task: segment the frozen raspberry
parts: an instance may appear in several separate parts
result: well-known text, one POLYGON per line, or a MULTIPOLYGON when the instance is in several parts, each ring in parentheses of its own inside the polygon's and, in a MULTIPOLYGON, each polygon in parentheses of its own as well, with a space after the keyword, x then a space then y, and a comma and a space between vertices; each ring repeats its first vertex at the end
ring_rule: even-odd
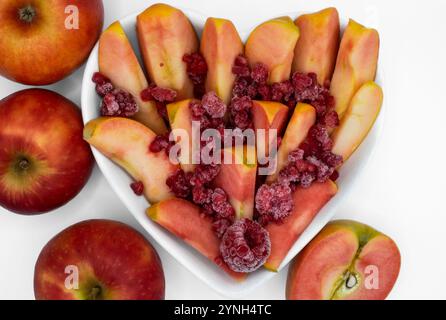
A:
POLYGON ((294 93, 294 89, 293 86, 290 81, 283 81, 285 82, 275 83, 271 86, 271 100, 280 102, 284 101, 285 102, 290 101, 294 93))
POLYGON ((241 111, 233 115, 233 122, 236 128, 240 128, 240 129, 244 130, 250 127, 252 123, 252 121, 248 112, 244 111, 241 111))
POLYGON ((245 219, 237 221, 227 229, 222 239, 220 246, 220 251, 223 259, 231 270, 238 272, 247 273, 255 271, 265 263, 271 252, 271 243, 268 232, 258 223, 248 219, 245 219))
POLYGON ((193 119, 196 120, 201 120, 202 117, 206 114, 206 110, 204 109, 202 104, 198 101, 194 100, 190 102, 189 107, 191 111, 193 119))
POLYGON ((261 85, 257 87, 258 94, 263 101, 268 101, 272 100, 272 96, 271 87, 267 85, 261 85))
POLYGON ((231 108, 233 112, 246 111, 250 111, 252 107, 252 99, 247 96, 243 96, 245 97, 234 97, 231 102, 231 108))
POLYGON ((291 152, 288 156, 288 161, 293 163, 299 161, 299 160, 303 160, 304 156, 304 151, 302 149, 298 149, 296 150, 291 152))
POLYGON ((197 204, 202 205, 211 203, 212 195, 212 190, 200 185, 201 186, 197 186, 193 187, 192 192, 193 202, 197 204))
POLYGON ((234 209, 228 201, 227 195, 225 191, 219 188, 215 189, 212 195, 211 201, 213 210, 217 213, 218 217, 224 219, 233 220, 235 215, 235 211, 234 209))
POLYGON ((217 96, 215 92, 208 92, 203 96, 202 101, 202 105, 203 107, 206 111, 209 116, 214 119, 219 118, 223 118, 226 112, 227 107, 226 106, 224 102, 217 96))
POLYGON ((339 179, 339 175, 340 176, 338 171, 336 169, 331 176, 330 179, 331 180, 335 182, 339 179))
POLYGON ((325 114, 321 120, 320 124, 324 125, 329 128, 336 128, 338 125, 339 127, 339 117, 336 111, 335 110, 331 110, 325 114))
POLYGON ((233 222, 229 220, 225 219, 219 219, 214 221, 212 226, 213 228, 213 230, 219 239, 221 239, 224 235, 227 229, 231 226, 233 222))
POLYGON ((168 116, 168 114, 166 104, 156 101, 155 100, 155 105, 158 113, 162 118, 168 122, 169 121, 168 116))
POLYGON ((114 90, 114 87, 111 82, 107 82, 100 84, 96 84, 96 88, 95 89, 98 95, 102 97, 105 97, 106 95, 114 90))
POLYGON ((249 77, 250 75, 250 71, 248 61, 246 57, 242 55, 238 55, 240 56, 237 56, 234 62, 233 68, 232 69, 232 73, 237 76, 240 77, 249 77))
POLYGON ((190 196, 191 192, 191 187, 186 175, 184 171, 180 169, 179 169, 165 181, 167 185, 175 196, 181 198, 187 198, 190 196))
POLYGON ((343 164, 343 157, 335 154, 330 151, 325 151, 327 152, 323 152, 321 155, 322 160, 326 163, 331 167, 336 168, 343 164))
POLYGON ((309 188, 316 179, 315 174, 308 172, 303 172, 301 176, 300 185, 304 188, 309 188))
POLYGON ((251 77, 255 83, 263 85, 267 82, 269 75, 268 67, 261 63, 257 63, 253 68, 251 72, 251 77))
POLYGON ((190 181, 191 185, 196 186, 201 186, 213 181, 216 178, 220 171, 220 166, 216 165, 201 165, 197 166, 192 177, 190 181))
POLYGON ((145 102, 154 100, 153 96, 152 96, 151 92, 152 86, 141 91, 140 96, 141 100, 145 101, 145 102))
POLYGON ((271 221, 277 222, 281 222, 290 215, 292 211, 294 206, 292 196, 292 191, 290 187, 287 183, 275 183, 270 186, 266 184, 260 187, 256 195, 255 204, 256 202, 256 208, 259 214, 266 217, 271 221))
POLYGON ((102 102, 101 107, 101 115, 104 116, 132 117, 138 112, 138 108, 137 104, 135 100, 131 94, 123 90, 118 89, 114 89, 113 91, 106 94, 102 102))
POLYGON ((150 89, 150 93, 154 100, 164 103, 169 103, 174 102, 177 96, 177 92, 174 90, 168 88, 164 88, 155 86, 150 89))
POLYGON ((198 85, 204 83, 208 71, 208 67, 205 59, 201 54, 197 52, 198 53, 186 54, 182 57, 187 66, 187 72, 189 77, 194 85, 198 85))
POLYGON ((101 85, 106 83, 110 83, 111 82, 110 79, 105 76, 101 73, 100 72, 96 72, 93 74, 92 81, 96 84, 101 85))
POLYGON ((136 182, 133 182, 130 186, 134 193, 138 196, 142 196, 144 192, 144 184, 140 181, 136 182))
POLYGON ((232 92, 234 97, 240 97, 247 96, 248 94, 248 89, 250 86, 251 85, 249 80, 246 78, 237 78, 235 82, 233 87, 233 91, 232 92))
POLYGON ((165 135, 160 135, 156 136, 154 140, 152 142, 149 147, 149 150, 154 153, 158 153, 164 150, 166 151, 169 147, 171 144, 171 142, 169 140, 169 135, 167 134, 165 135))

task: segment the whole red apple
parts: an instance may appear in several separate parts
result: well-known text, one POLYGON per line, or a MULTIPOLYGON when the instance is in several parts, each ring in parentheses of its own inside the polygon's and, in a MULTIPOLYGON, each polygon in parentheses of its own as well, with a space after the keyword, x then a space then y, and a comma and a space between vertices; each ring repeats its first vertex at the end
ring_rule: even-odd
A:
POLYGON ((11 95, 0 101, 0 205, 14 212, 27 215, 44 213, 60 207, 76 196, 87 182, 93 166, 93 159, 89 145, 82 139, 83 124, 80 112, 75 104, 56 93, 47 90, 37 89, 28 89, 11 95))
POLYGON ((40 254, 35 267, 34 282, 35 297, 39 300, 159 300, 164 299, 165 289, 164 273, 157 253, 148 241, 139 233, 125 224, 107 220, 92 220, 79 223, 68 228, 57 235, 45 246, 40 254))
POLYGON ((54 83, 68 76, 85 61, 96 42, 102 29, 104 16, 103 0, 1 0, 0 5, 0 74, 12 80, 29 85, 44 85, 54 83))

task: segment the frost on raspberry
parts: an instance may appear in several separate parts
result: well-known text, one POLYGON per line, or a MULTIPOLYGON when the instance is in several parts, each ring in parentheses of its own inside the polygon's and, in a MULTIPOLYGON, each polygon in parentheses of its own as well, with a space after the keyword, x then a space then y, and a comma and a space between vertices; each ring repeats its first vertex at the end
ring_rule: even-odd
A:
POLYGON ((165 181, 167 185, 175 196, 181 198, 185 199, 189 197, 191 193, 191 187, 186 174, 183 170, 179 169, 165 181))
POLYGON ((119 89, 115 89, 105 95, 102 102, 100 111, 102 116, 130 117, 134 116, 138 111, 138 107, 136 102, 133 96, 129 93, 123 90, 119 89))
POLYGON ((264 264, 268 258, 271 252, 271 243, 269 233, 261 225, 254 221, 247 219, 243 219, 237 221, 227 229, 222 239, 220 246, 220 251, 223 259, 229 268, 235 272, 246 273, 254 272, 264 264))
POLYGON ((211 91, 205 94, 202 99, 202 106, 206 112, 211 118, 215 119, 222 118, 225 116, 227 107, 223 101, 218 97, 216 93, 211 91))
POLYGON ((273 183, 275 184, 261 186, 257 192, 255 200, 256 208, 264 223, 269 222, 273 222, 280 223, 292 213, 294 206, 292 195, 292 190, 288 183, 273 183))

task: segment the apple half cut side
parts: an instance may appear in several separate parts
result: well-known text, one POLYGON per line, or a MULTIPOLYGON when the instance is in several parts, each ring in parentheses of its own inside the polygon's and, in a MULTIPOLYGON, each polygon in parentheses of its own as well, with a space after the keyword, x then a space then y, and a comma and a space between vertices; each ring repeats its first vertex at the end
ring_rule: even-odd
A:
POLYGON ((99 70, 103 75, 110 79, 113 85, 130 93, 135 99, 139 108, 138 112, 133 118, 142 123, 158 134, 163 134, 167 132, 167 128, 162 118, 158 112, 154 101, 150 101, 146 102, 141 99, 140 93, 149 86, 143 70, 135 54, 130 42, 118 20, 108 27, 100 37, 98 54, 99 70))
POLYGON ((344 220, 329 223, 306 247, 295 259, 289 270, 286 293, 287 299, 296 300, 381 300, 386 298, 395 284, 400 270, 401 258, 398 248, 392 239, 368 226, 357 222, 344 220))
POLYGON ((254 29, 247 40, 245 48, 245 54, 251 66, 252 67, 258 63, 264 64, 270 72, 268 81, 270 84, 287 80, 290 78, 294 54, 295 47, 300 35, 299 29, 294 23, 290 17, 280 17, 265 22, 254 29))
POLYGON ((176 236, 184 241, 199 252, 204 256, 224 270, 230 277, 238 282, 245 281, 247 274, 234 272, 227 267, 220 255, 220 241, 213 230, 212 221, 209 217, 202 215, 199 207, 186 200, 176 198, 172 198, 153 205, 147 209, 147 215, 154 221, 176 236))
POLYGON ((166 179, 177 171, 180 167, 171 162, 165 152, 153 153, 148 149, 150 145, 156 137, 155 133, 137 121, 125 118, 109 117, 103 117, 91 121, 87 123, 84 129, 84 138, 87 142, 127 171, 135 180, 144 184, 144 193, 148 201, 152 203, 158 202, 173 197, 173 195, 166 184, 166 179))
POLYGON ((375 80, 378 62, 380 41, 378 32, 374 29, 369 29, 351 19, 344 32, 339 49, 336 65, 331 84, 330 92, 335 99, 336 104, 335 108, 341 120, 348 107, 353 96, 364 83, 375 80))
POLYGON ((229 20, 217 18, 208 18, 205 24, 202 35, 200 51, 207 63, 208 67, 208 71, 206 81, 206 92, 213 91, 226 105, 230 104, 233 86, 236 78, 232 71, 233 65, 236 57, 244 53, 244 45, 233 23, 229 20))
POLYGON ((336 184, 330 180, 324 183, 316 183, 307 189, 299 188, 293 193, 293 200, 294 208, 291 215, 285 220, 284 224, 269 224, 266 228, 270 235, 271 243, 271 254, 264 266, 268 271, 277 272, 286 256, 294 244, 324 206, 335 196, 338 191, 336 184))
POLYGON ((371 80, 363 85, 354 96, 346 113, 339 126, 333 135, 333 141, 334 143, 332 152, 343 157, 344 161, 347 161, 367 136, 374 124, 380 112, 383 102, 383 92, 380 86, 379 86, 371 80))
POLYGON ((197 52, 199 48, 199 42, 195 31, 190 21, 182 11, 166 4, 154 4, 137 16, 137 32, 145 66, 148 73, 157 86, 172 89, 177 92, 177 100, 193 98, 193 85, 187 74, 187 68, 183 60, 184 54, 191 54, 197 52))

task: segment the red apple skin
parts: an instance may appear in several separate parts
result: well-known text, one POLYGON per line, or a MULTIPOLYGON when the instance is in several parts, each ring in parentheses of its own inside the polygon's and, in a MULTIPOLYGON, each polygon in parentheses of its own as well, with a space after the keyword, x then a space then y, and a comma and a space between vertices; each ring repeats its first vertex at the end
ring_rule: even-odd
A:
POLYGON ((79 67, 86 59, 96 42, 102 29, 104 17, 104 8, 101 0, 1 0, 0 5, 0 75, 17 82, 30 85, 47 85, 58 81, 66 77, 79 67), (70 5, 75 5, 78 9, 79 29, 66 29, 65 23, 71 12, 65 13, 66 8, 70 5), (25 22, 19 18, 19 10, 29 5, 35 8, 36 14, 31 22, 25 22))
POLYGON ((163 269, 158 254, 148 241, 139 233, 127 225, 118 222, 106 220, 91 220, 78 223, 66 229, 57 235, 44 247, 39 256, 35 267, 34 280, 34 291, 36 300, 163 300, 165 295, 165 282, 163 269), (78 268, 79 281, 78 290, 66 288, 65 283, 69 273, 64 272, 67 266, 74 266, 78 268), (100 290, 96 296, 91 295, 92 289, 99 286, 100 290))
POLYGON ((76 196, 88 181, 93 167, 93 158, 89 147, 82 137, 83 125, 81 113, 75 104, 56 93, 47 90, 37 89, 28 89, 11 95, 0 101, 0 205, 11 211, 21 214, 31 215, 44 213, 60 207, 76 196), (24 169, 19 166, 24 165, 23 160, 29 164, 24 169))

